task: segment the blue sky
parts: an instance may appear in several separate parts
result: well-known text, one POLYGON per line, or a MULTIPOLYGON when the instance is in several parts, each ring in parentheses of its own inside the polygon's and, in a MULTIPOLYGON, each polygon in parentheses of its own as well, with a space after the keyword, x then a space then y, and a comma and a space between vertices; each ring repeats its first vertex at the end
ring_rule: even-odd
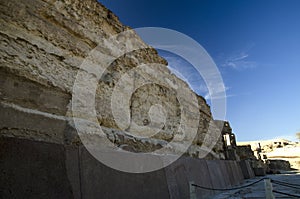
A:
MULTIPOLYGON (((128 0, 102 0, 101 2, 118 16, 121 22, 133 28, 146 27, 160 27, 172 29, 188 35, 202 45, 214 60, 222 75, 226 87, 227 97, 227 110, 226 119, 229 120, 237 137, 238 141, 247 141, 261 139, 269 139, 281 137, 295 140, 295 133, 300 131, 300 0, 263 0, 234 1, 198 0, 179 1, 159 0, 144 1, 128 0)), ((206 88, 200 77, 192 75, 191 68, 185 61, 164 52, 160 52, 169 62, 170 67, 176 68, 185 74, 193 89, 208 99, 206 88)))

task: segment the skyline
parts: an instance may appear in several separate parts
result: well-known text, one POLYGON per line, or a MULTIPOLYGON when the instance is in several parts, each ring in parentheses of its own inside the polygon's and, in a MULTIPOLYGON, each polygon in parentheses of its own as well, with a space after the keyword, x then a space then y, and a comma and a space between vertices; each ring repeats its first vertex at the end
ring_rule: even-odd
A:
MULTIPOLYGON (((147 27, 159 27, 172 29, 183 33, 194 39, 203 46, 213 59, 222 75, 225 84, 227 95, 227 113, 226 118, 230 123, 238 141, 248 141, 262 139, 284 138, 296 141, 295 134, 300 131, 300 105, 299 101, 300 95, 300 28, 299 24, 300 18, 300 1, 290 0, 285 3, 278 1, 232 1, 228 2, 208 1, 190 1, 183 3, 176 1, 142 1, 138 2, 131 0, 125 2, 104 0, 100 2, 117 15, 122 23, 132 28, 147 27)), ((190 85, 195 92, 206 98, 209 104, 209 97, 206 87, 201 78, 193 75, 191 67, 183 60, 164 52, 158 51, 169 63, 169 68, 178 70, 182 76, 190 85)))

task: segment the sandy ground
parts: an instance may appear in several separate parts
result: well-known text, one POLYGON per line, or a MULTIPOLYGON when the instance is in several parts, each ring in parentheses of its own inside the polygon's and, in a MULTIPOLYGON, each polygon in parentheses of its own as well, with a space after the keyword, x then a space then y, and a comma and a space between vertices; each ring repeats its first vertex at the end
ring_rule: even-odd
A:
MULTIPOLYGON (((258 183, 249 187, 237 190, 229 191, 225 192, 221 192, 217 195, 212 198, 217 199, 265 199, 265 190, 264 181, 262 181, 258 183)), ((294 171, 290 172, 286 172, 281 174, 274 175, 270 175, 264 176, 271 179, 288 183, 296 184, 296 185, 300 186, 300 171, 294 171)), ((273 183, 272 182, 273 190, 274 190, 299 196, 299 197, 295 197, 283 195, 278 193, 274 193, 275 198, 277 199, 290 198, 288 199, 295 198, 300 198, 300 193, 300 188, 293 188, 280 185, 273 183)), ((248 180, 245 180, 243 184, 238 186, 248 185, 246 184, 251 183, 256 181, 262 178, 263 177, 256 178, 248 180)))

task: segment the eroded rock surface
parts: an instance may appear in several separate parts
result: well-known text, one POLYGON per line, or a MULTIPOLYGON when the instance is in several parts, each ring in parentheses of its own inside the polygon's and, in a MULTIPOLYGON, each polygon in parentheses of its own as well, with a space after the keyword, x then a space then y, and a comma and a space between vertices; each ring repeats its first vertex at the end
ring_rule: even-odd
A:
POLYGON ((81 1, 77 0, 54 1, 46 0, 30 0, 26 1, 2 0, 0 4, 0 17, 1 23, 0 34, 1 48, 0 55, 1 59, 0 72, 0 122, 0 130, 1 136, 23 138, 54 143, 70 145, 77 145, 83 142, 91 142, 96 139, 108 139, 116 148, 136 152, 153 152, 157 149, 167 146, 165 153, 182 153, 189 140, 193 140, 192 145, 186 154, 195 157, 202 157, 204 147, 209 148, 214 139, 218 141, 206 158, 223 158, 222 143, 218 127, 214 124, 212 115, 205 99, 194 94, 185 82, 170 73, 166 66, 167 62, 157 54, 155 50, 143 42, 134 31, 120 23, 117 17, 110 11, 96 1, 92 0, 81 1), (72 117, 80 118, 83 131, 77 130, 72 117), (102 134, 97 133, 97 123, 102 126, 102 134), (79 95, 78 99, 74 101, 74 95, 79 95), (79 82, 75 82, 81 77, 85 77, 79 82))

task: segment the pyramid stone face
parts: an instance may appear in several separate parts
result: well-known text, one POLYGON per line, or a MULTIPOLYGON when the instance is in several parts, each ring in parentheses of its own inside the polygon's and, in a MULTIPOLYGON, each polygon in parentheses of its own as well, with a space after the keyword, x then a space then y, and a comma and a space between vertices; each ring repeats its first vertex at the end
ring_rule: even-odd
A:
MULTIPOLYGON (((0 34, 1 47, 0 84, 0 136, 5 137, 22 138, 37 141, 66 145, 81 145, 81 140, 72 116, 76 117, 89 122, 100 124, 105 135, 118 148, 124 146, 124 150, 145 152, 154 151, 172 140, 179 145, 184 143, 190 137, 189 133, 195 128, 197 134, 192 146, 186 154, 197 157, 203 140, 207 133, 209 124, 213 119, 209 107, 204 99, 198 95, 193 101, 190 96, 195 95, 185 82, 173 75, 167 68, 167 62, 157 54, 156 50, 144 43, 134 31, 123 25, 113 13, 96 1, 92 0, 71 0, 59 1, 37 0, 20 1, 12 0, 2 0, 0 8, 1 23, 0 34), (92 99, 95 116, 91 118, 90 112, 82 112, 74 110, 72 106, 74 102, 74 85, 81 85, 82 81, 77 84, 79 72, 89 78, 84 79, 83 84, 89 85, 90 81, 97 83, 95 87, 88 87, 84 93, 93 93, 85 98, 82 103, 87 103, 92 99), (180 94, 187 94, 186 98, 180 98, 176 95, 180 94), (169 82, 179 90, 172 89, 169 82), (185 134, 179 131, 185 128, 185 134), (148 66, 143 69, 143 64, 148 66), (114 102, 117 108, 113 108, 114 102), (128 52, 128 48, 133 50, 128 52)), ((222 157, 222 142, 219 138, 214 150, 217 159, 222 157)), ((90 127, 87 141, 95 136, 93 127, 90 127)), ((167 152, 171 154, 179 152, 171 147, 167 152)), ((212 131, 218 131, 217 127, 213 124, 212 131)))

